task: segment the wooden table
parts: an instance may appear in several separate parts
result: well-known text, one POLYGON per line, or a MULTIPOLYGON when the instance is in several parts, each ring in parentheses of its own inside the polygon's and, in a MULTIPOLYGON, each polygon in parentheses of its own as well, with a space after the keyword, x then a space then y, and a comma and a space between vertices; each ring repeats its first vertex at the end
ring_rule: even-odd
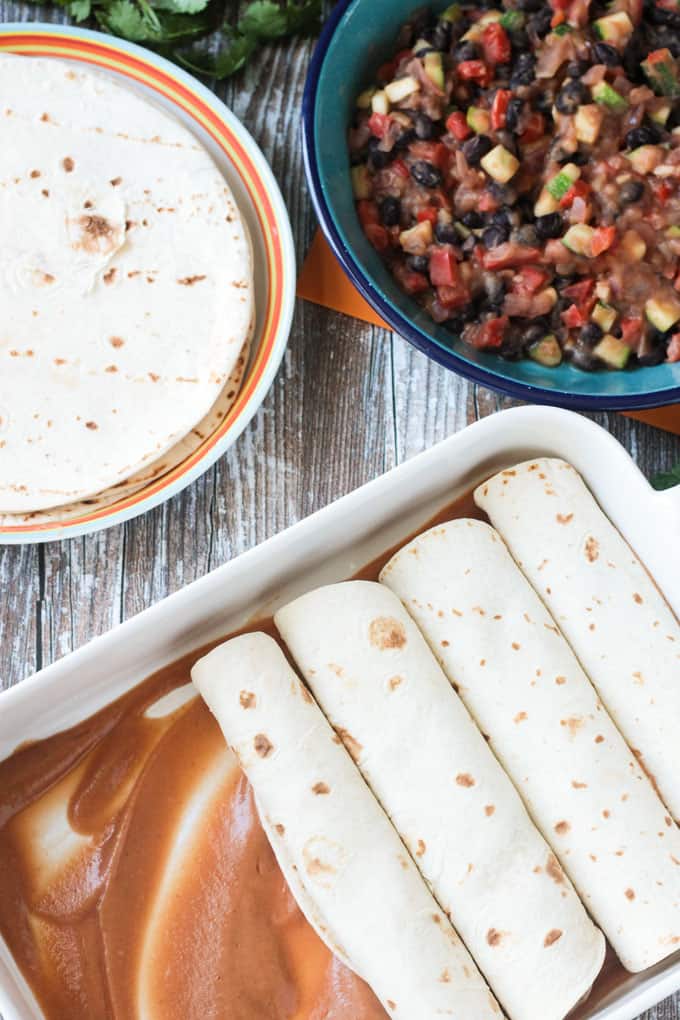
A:
MULTIPOLYGON (((194 484, 162 507, 126 524, 85 538, 39 546, 0 547, 0 688, 11 685, 308 514, 481 417, 513 403, 450 374, 388 332, 298 301, 288 351, 269 396, 234 448, 194 484)), ((296 241, 298 260, 302 260, 316 225, 302 169, 300 114, 303 85, 312 42, 296 41, 262 51, 243 74, 215 89, 254 135, 274 169, 288 205, 296 241)), ((680 461, 680 439, 612 413, 593 416, 620 440, 648 475, 680 461)), ((48 10, 0 0, 0 20, 59 20, 48 10)), ((645 1014, 645 1020, 680 1020, 680 994, 645 1014)))

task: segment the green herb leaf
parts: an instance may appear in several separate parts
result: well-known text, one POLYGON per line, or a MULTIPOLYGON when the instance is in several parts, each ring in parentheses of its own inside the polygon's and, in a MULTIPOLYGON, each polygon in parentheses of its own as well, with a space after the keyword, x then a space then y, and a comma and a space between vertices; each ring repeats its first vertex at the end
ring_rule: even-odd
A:
POLYGON ((91 13, 91 4, 90 0, 71 0, 67 6, 68 14, 77 22, 81 22, 87 19, 91 13))
POLYGON ((113 1, 95 12, 96 19, 102 28, 111 33, 136 42, 150 42, 154 37, 155 33, 136 4, 129 0, 111 0, 113 1))
POLYGON ((652 477, 651 482, 652 486, 657 490, 665 490, 680 484, 680 463, 673 466, 670 470, 658 473, 652 477))
POLYGON ((254 0, 246 9, 238 24, 238 31, 243 35, 259 40, 269 40, 279 38, 285 35, 288 30, 288 20, 285 8, 280 6, 272 0, 254 0))
POLYGON ((202 12, 208 7, 208 0, 152 0, 152 5, 155 11, 165 11, 178 14, 194 14, 202 12))
POLYGON ((216 78, 226 78, 241 69, 257 46, 257 40, 233 32, 231 38, 215 57, 206 54, 194 55, 182 53, 178 53, 177 57, 182 64, 192 71, 216 78))

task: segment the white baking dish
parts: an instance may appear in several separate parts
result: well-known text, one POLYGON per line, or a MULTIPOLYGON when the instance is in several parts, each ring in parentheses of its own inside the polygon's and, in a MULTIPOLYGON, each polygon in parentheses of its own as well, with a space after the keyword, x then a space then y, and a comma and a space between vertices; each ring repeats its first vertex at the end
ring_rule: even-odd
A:
MULTIPOLYGON (((527 407, 500 412, 475 424, 278 535, 0 695, 0 761, 22 741, 41 738, 75 724, 115 698, 155 670, 208 641, 232 631, 254 617, 269 615, 280 605, 316 585, 345 578, 385 550, 408 537, 444 506, 501 467, 540 454, 564 457, 582 473, 604 510, 636 549, 676 611, 680 615, 680 487, 660 493, 653 490, 622 447, 604 430, 577 414, 552 408, 527 407)), ((680 987, 680 956, 679 952, 650 971, 629 978, 587 1015, 588 1020, 630 1020, 680 987)), ((0 939, 0 1010, 5 1020, 32 1020, 42 1016, 4 945, 0 939)))

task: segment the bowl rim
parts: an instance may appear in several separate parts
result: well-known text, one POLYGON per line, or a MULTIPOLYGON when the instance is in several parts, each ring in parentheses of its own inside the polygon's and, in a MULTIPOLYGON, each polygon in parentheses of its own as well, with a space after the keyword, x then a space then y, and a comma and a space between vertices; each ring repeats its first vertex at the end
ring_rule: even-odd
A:
POLYGON ((552 390, 526 382, 519 382, 468 361, 452 350, 444 348, 425 334, 408 318, 386 301, 343 238, 335 223, 323 190, 316 153, 316 108, 321 74, 331 41, 343 17, 349 8, 360 0, 338 0, 324 26, 310 61, 303 95, 302 120, 303 160, 314 208, 324 235, 344 271, 362 295, 391 328, 429 358, 473 382, 517 399, 575 410, 603 411, 608 410, 640 410, 670 405, 680 400, 680 385, 657 391, 625 395, 600 395, 578 394, 563 390, 552 390))
POLYGON ((256 413, 270 389, 287 347, 295 307, 296 261, 294 242, 288 212, 273 171, 256 141, 239 119, 213 91, 182 69, 152 51, 113 36, 75 26, 40 22, 10 22, 0 25, 0 52, 81 61, 85 67, 112 72, 153 90, 205 130, 224 152, 248 193, 266 253, 269 289, 262 326, 255 337, 247 371, 239 395, 223 421, 198 449, 168 473, 112 505, 86 512, 71 520, 0 526, 0 546, 63 540, 103 530, 140 515, 170 499, 202 475, 238 439, 256 413))

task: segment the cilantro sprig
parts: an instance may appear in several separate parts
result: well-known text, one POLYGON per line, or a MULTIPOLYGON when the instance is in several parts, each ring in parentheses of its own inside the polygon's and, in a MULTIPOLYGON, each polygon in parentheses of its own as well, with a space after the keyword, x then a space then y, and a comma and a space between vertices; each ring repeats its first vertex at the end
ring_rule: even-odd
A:
POLYGON ((225 78, 239 71, 262 44, 289 36, 312 34, 320 25, 322 0, 254 0, 246 5, 235 26, 225 18, 221 0, 53 0, 78 23, 91 19, 103 30, 133 42, 152 46, 194 71, 219 78, 225 78), (218 31, 218 46, 215 55, 203 53, 195 45, 187 50, 187 44, 214 31, 218 31))

